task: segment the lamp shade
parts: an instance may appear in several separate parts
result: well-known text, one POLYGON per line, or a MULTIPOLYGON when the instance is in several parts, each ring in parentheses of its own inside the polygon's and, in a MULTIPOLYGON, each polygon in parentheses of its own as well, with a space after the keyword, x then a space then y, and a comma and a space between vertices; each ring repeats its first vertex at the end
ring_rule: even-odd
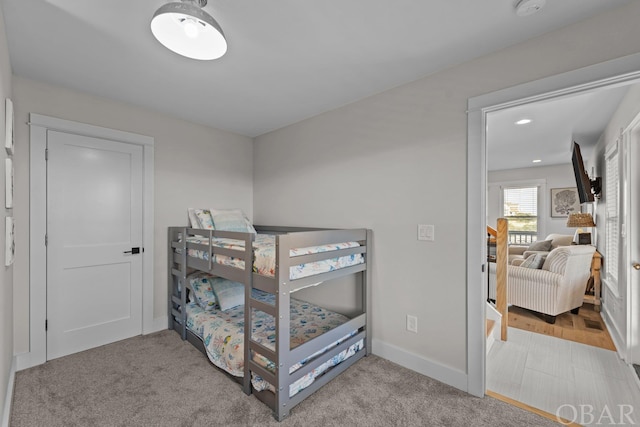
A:
POLYGON ((592 215, 589 213, 570 213, 567 220, 566 227, 595 227, 595 224, 592 215))
POLYGON ((201 60, 211 60, 219 58, 227 52, 227 43, 222 29, 212 16, 207 13, 194 3, 188 2, 173 2, 165 4, 156 11, 151 21, 151 30, 156 39, 166 47, 176 53, 189 58, 201 60))

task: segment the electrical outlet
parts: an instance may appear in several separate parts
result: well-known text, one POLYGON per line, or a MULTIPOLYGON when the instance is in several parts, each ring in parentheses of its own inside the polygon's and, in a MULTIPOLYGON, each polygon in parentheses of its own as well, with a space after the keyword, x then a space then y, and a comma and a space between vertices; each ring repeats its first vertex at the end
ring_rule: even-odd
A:
POLYGON ((406 321, 407 323, 406 327, 409 332, 417 333, 418 331, 418 320, 416 316, 411 315, 407 315, 406 321))

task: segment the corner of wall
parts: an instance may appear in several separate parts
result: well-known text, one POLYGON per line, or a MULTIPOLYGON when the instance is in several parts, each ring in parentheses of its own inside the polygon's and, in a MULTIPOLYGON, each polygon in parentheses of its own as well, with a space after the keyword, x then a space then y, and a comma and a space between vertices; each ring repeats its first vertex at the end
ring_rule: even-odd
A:
POLYGON ((438 363, 391 344, 382 341, 378 339, 372 339, 372 353, 406 368, 414 371, 466 392, 468 391, 468 377, 466 373, 461 371, 438 363))
POLYGON ((9 427, 11 413, 13 393, 15 380, 16 368, 16 358, 14 355, 10 369, 6 392, 5 399, 2 411, 2 427, 9 427))

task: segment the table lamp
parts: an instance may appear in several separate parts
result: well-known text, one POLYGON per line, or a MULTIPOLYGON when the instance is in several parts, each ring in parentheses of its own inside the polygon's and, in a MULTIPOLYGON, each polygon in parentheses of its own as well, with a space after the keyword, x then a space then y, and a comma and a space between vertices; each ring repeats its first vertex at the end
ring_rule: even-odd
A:
POLYGON ((590 213, 570 213, 568 217, 566 227, 575 227, 577 228, 574 235, 574 243, 579 244, 591 244, 591 231, 585 233, 582 227, 596 227, 592 216, 590 213))

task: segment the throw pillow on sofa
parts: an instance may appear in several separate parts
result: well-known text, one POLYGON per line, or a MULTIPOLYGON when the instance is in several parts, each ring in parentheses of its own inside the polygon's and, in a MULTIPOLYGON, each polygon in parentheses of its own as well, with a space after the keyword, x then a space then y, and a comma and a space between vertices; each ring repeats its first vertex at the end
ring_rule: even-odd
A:
POLYGON ((519 266, 521 267, 535 269, 541 269, 545 261, 546 257, 545 255, 541 254, 532 254, 523 261, 519 266))
POLYGON ((527 251, 544 251, 548 252, 551 250, 552 244, 552 240, 543 240, 545 241, 540 241, 532 243, 527 249, 527 251))

